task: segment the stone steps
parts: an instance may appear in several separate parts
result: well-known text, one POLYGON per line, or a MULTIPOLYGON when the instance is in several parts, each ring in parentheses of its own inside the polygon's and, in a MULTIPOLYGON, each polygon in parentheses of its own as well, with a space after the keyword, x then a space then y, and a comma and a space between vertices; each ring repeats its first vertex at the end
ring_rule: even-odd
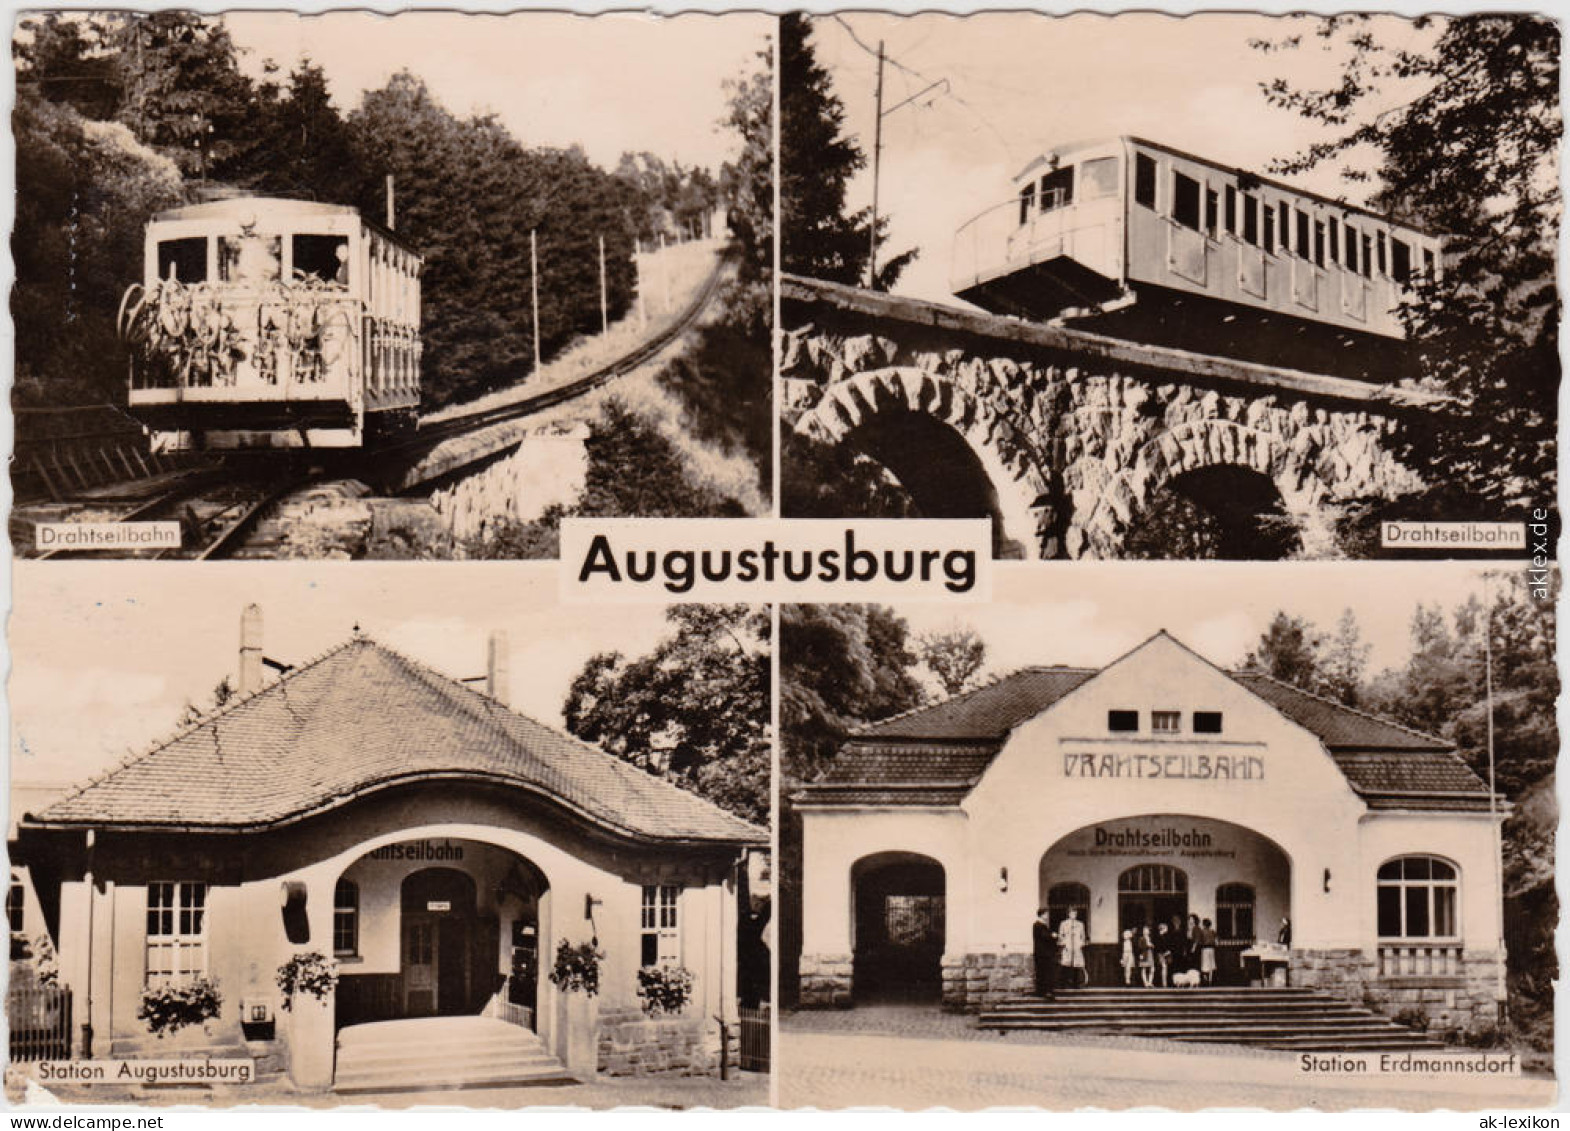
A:
POLYGON ((334 1090, 339 1093, 400 1092, 576 1082, 533 1032, 491 1017, 452 1017, 416 1019, 351 1026, 339 1032, 334 1090))
POLYGON ((1072 1033, 1116 1034, 1188 1042, 1226 1043, 1296 1051, 1378 1050, 1430 1049, 1440 1047, 1436 1041, 1374 1012, 1307 988, 1204 987, 1172 990, 1115 987, 1062 991, 1052 999, 1031 996, 1010 999, 980 1014, 979 1027, 1006 1033, 1026 1030, 1072 1033))

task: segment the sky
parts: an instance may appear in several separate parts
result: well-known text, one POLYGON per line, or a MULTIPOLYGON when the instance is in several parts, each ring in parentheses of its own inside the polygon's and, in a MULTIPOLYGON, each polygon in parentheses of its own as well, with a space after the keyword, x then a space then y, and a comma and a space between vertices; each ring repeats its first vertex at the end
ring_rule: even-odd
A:
MULTIPOLYGON (((899 66, 886 63, 879 213, 890 217, 889 254, 918 246, 922 253, 894 289, 916 297, 950 302, 949 269, 953 233, 968 219, 1013 196, 1012 178, 1033 158, 1059 143, 1129 134, 1148 138, 1220 162, 1265 173, 1269 161, 1296 153, 1314 135, 1294 112, 1269 107, 1258 84, 1279 74, 1312 85, 1334 75, 1337 56, 1323 51, 1310 22, 1228 12, 1183 17, 1147 12, 1108 16, 1085 13, 1066 16, 992 12, 961 18, 937 14, 906 17, 860 13, 816 18, 812 44, 846 110, 845 129, 871 158, 879 40, 899 66), (1250 46, 1250 39, 1275 39, 1307 31, 1299 51, 1267 54, 1250 46), (898 103, 943 79, 949 87, 896 109, 898 103)), ((1288 180, 1309 189, 1362 204, 1364 188, 1346 185, 1333 170, 1288 180)), ((1407 20, 1385 17, 1374 22, 1379 37, 1395 45, 1417 46, 1435 33, 1415 31, 1407 20)), ((871 202, 871 174, 865 169, 851 184, 848 205, 853 211, 871 202)))
POLYGON ((212 690, 223 676, 236 673, 241 610, 253 601, 263 608, 265 656, 296 666, 350 639, 356 624, 369 636, 453 678, 484 676, 489 633, 502 628, 509 635, 511 702, 517 711, 558 729, 569 684, 590 656, 607 649, 642 655, 669 631, 662 606, 569 606, 557 602, 558 570, 555 563, 376 564, 372 563, 15 563, 14 609, 9 628, 11 654, 27 661, 14 667, 10 679, 12 777, 19 783, 71 784, 171 734, 186 702, 210 706, 212 690))
POLYGON ((1104 666, 1163 629, 1218 666, 1234 668, 1258 640, 1278 610, 1306 619, 1324 633, 1333 632, 1344 609, 1352 608, 1365 643, 1372 645, 1367 675, 1404 664, 1410 653, 1410 621, 1418 604, 1438 604, 1448 612, 1482 591, 1481 571, 1475 564, 1442 562, 1232 563, 1210 561, 1193 563, 1054 563, 1046 569, 1038 565, 995 563, 992 602, 961 607, 924 604, 897 607, 916 633, 939 631, 958 626, 972 626, 988 645, 987 674, 1000 675, 1030 665, 1104 666))
POLYGON ((523 144, 562 147, 578 144, 600 166, 613 169, 623 151, 643 151, 715 170, 734 153, 737 142, 717 125, 729 103, 722 81, 753 71, 774 21, 752 13, 660 17, 631 13, 587 17, 561 13, 465 14, 426 11, 389 16, 361 10, 303 15, 287 12, 232 12, 223 17, 237 45, 245 49, 241 68, 256 77, 267 58, 279 63, 285 76, 305 56, 324 68, 337 107, 345 113, 403 68, 423 77, 442 105, 459 116, 493 111, 523 144))

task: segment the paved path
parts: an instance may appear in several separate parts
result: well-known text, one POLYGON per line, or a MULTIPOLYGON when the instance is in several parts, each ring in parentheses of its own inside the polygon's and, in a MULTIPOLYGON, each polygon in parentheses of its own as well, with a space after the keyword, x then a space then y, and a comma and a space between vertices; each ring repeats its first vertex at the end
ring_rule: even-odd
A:
POLYGON ((1366 1077, 1304 1077, 1293 1054, 1235 1056, 1228 1053, 1189 1053, 1102 1047, 1007 1043, 947 1038, 795 1031, 781 1032, 777 1064, 780 1106, 834 1109, 848 1107, 947 1108, 1021 1107, 1125 1109, 1144 1105, 1190 1110, 1210 1107, 1341 1110, 1374 1107, 1413 1110, 1544 1109, 1554 1104, 1556 1089, 1552 1080, 1532 1078, 1496 1079, 1469 1091, 1466 1084, 1430 1078, 1373 1081, 1366 1077))

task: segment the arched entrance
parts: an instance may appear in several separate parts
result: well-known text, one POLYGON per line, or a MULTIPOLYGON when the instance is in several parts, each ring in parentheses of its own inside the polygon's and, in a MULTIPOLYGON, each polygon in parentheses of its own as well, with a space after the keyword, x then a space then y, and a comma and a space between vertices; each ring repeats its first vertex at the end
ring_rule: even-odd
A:
POLYGON ((481 972, 495 968, 497 937, 494 922, 477 914, 474 880, 464 873, 448 868, 429 868, 406 876, 401 884, 400 967, 404 1016, 460 1015, 479 1011, 485 1003, 476 1000, 476 987, 483 994, 488 990, 481 972))
POLYGON ((942 995, 941 961, 944 948, 946 923, 945 874, 940 862, 917 853, 889 852, 863 858, 852 867, 854 942, 853 987, 856 1001, 935 1001, 942 995))
POLYGON ((342 969, 337 996, 337 1027, 403 1018, 487 1014, 533 1029, 537 1027, 541 939, 549 927, 549 883, 539 868, 522 856, 490 843, 456 838, 430 838, 383 845, 364 854, 343 871, 334 894, 333 949, 342 969))
POLYGON ((1291 914, 1291 861, 1275 842, 1250 828, 1223 820, 1177 814, 1145 814, 1110 819, 1078 829, 1057 840, 1041 857, 1038 877, 1040 905, 1052 908, 1055 919, 1066 906, 1078 906, 1087 925, 1086 965, 1090 983, 1105 985, 1120 984, 1121 932, 1170 921, 1177 915, 1184 923, 1190 913, 1209 920, 1217 935, 1218 983, 1242 981, 1241 953, 1257 940, 1274 941, 1275 924, 1291 914))

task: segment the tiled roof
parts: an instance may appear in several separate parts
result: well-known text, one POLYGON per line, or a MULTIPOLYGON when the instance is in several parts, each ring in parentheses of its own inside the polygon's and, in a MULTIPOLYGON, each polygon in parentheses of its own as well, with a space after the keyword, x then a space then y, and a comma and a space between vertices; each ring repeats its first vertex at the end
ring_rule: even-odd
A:
MULTIPOLYGON (((958 804, 982 775, 1015 727, 1039 714, 1098 673, 1088 668, 1027 668, 950 699, 865 726, 848 737, 839 755, 819 781, 806 785, 801 796, 814 804, 958 804)), ((1300 690, 1258 673, 1227 673, 1234 681, 1319 738, 1356 792, 1375 808, 1447 809, 1487 809, 1488 789, 1444 740, 1300 690)))
POLYGON ((533 790, 611 830, 638 838, 756 843, 766 840, 766 833, 697 796, 569 736, 550 729, 369 639, 357 637, 254 694, 241 699, 65 796, 28 821, 41 824, 114 825, 230 830, 268 827, 321 811, 380 787, 431 777, 486 780, 533 790))
POLYGON ((1293 721, 1316 734, 1329 750, 1450 750, 1452 745, 1441 739, 1309 693, 1260 673, 1230 673, 1233 679, 1268 702, 1293 721))
POLYGON ((1036 715, 1098 673, 1092 669, 1056 667, 1029 667, 944 701, 871 724, 854 733, 853 738, 895 739, 899 738, 1001 740, 1020 723, 1036 715))

